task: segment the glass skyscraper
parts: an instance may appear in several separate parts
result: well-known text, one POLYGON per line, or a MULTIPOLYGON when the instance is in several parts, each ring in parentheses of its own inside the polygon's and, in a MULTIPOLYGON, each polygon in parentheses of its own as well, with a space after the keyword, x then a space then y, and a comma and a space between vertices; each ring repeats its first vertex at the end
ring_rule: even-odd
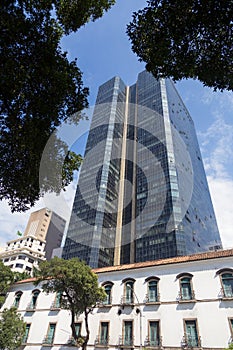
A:
POLYGON ((221 248, 221 240, 219 234, 193 122, 172 81, 165 79, 156 80, 149 72, 143 71, 138 76, 137 82, 131 87, 126 86, 120 78, 116 77, 103 84, 99 89, 74 202, 66 240, 63 252, 63 258, 68 259, 76 256, 85 261, 92 267, 98 267, 123 264, 191 254, 221 248))

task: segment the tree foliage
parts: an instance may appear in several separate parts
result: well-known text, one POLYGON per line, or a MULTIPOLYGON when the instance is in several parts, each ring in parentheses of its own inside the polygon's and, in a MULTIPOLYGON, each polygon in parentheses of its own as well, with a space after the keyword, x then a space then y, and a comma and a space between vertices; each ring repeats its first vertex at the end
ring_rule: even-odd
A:
POLYGON ((17 313, 17 308, 13 307, 9 309, 4 309, 2 313, 1 312, 0 327, 0 349, 5 350, 14 350, 18 348, 22 343, 26 328, 26 324, 23 320, 21 316, 17 313))
POLYGON ((132 22, 127 27, 127 32, 132 44, 132 50, 139 56, 140 60, 145 61, 147 70, 153 73, 156 78, 161 77, 171 77, 175 80, 186 78, 197 78, 207 86, 222 90, 224 89, 233 90, 233 0, 228 0, 224 1, 216 0, 207 1, 201 0, 149 0, 147 7, 134 14, 132 22))
POLYGON ((115 4, 115 0, 83 0, 79 1, 75 0, 58 0, 54 2, 54 3, 57 16, 58 20, 66 34, 72 31, 76 31, 79 28, 86 23, 90 21, 94 21, 99 18, 103 16, 104 12, 105 11, 109 10, 111 6, 115 4))
POLYGON ((4 265, 2 261, 0 261, 0 308, 3 303, 4 302, 6 293, 10 286, 14 281, 14 274, 9 267, 4 265))
POLYGON ((23 273, 12 271, 9 266, 4 265, 2 261, 0 261, 0 308, 4 302, 6 293, 12 284, 18 281, 32 277, 26 272, 21 272, 23 273))
POLYGON ((230 344, 229 344, 228 348, 224 349, 227 350, 233 350, 233 343, 232 343, 230 344))
MULTIPOLYGON (((12 210, 24 210, 33 205, 40 195, 39 176, 40 160, 47 141, 57 126, 61 124, 68 116, 81 110, 87 106, 88 89, 83 86, 82 79, 82 74, 77 65, 76 61, 69 62, 66 52, 63 52, 60 46, 62 35, 77 30, 89 20, 95 20, 113 5, 114 0, 42 0, 1 0, 0 41, 1 58, 0 67, 0 157, 1 161, 0 176, 0 199, 7 199, 12 210)), ((65 162, 62 182, 65 186, 72 178, 73 168, 79 166, 81 160, 71 154, 66 158, 67 146, 60 141, 59 149, 55 149, 58 162, 65 162)))
POLYGON ((14 279, 14 283, 20 281, 30 278, 31 278, 31 277, 30 273, 26 272, 27 271, 19 272, 13 271, 14 279))
POLYGON ((95 306, 97 302, 104 300, 105 296, 106 296, 103 288, 98 286, 98 280, 97 275, 92 272, 91 268, 77 258, 66 260, 55 257, 49 261, 42 262, 40 265, 39 278, 37 273, 37 278, 36 285, 42 282, 42 289, 47 293, 53 292, 57 293, 61 296, 60 300, 61 306, 65 309, 70 310, 71 314, 71 323, 72 335, 77 345, 81 345, 83 350, 86 348, 89 338, 90 330, 89 332, 88 316, 95 306), (86 335, 81 337, 76 333, 75 324, 75 318, 84 313, 85 321, 86 335))

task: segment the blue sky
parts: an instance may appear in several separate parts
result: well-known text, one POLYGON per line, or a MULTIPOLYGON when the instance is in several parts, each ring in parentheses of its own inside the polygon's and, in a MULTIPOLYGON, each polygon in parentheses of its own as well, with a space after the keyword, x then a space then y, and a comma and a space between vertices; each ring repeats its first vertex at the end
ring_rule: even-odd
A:
MULTIPOLYGON (((233 143, 233 92, 213 92, 210 88, 205 88, 197 81, 185 80, 175 84, 193 119, 195 124, 206 170, 210 189, 222 240, 225 247, 233 247, 233 236, 231 230, 233 226, 233 163, 232 159, 233 143)), ((130 21, 132 12, 144 7, 146 4, 146 0, 117 0, 117 4, 102 18, 94 23, 89 23, 79 30, 79 32, 63 39, 62 46, 68 53, 70 60, 77 57, 79 66, 83 73, 84 84, 90 88, 90 95, 89 100, 90 106, 94 106, 98 86, 114 76, 119 75, 126 84, 130 85, 136 81, 137 74, 144 69, 144 64, 139 62, 136 56, 130 49, 130 43, 125 33, 126 24, 130 21)), ((17 230, 24 231, 30 212, 46 206, 50 207, 68 220, 75 191, 75 182, 68 187, 61 203, 55 195, 49 195, 39 201, 36 206, 26 213, 19 213, 11 214, 8 205, 4 201, 0 203, 0 246, 4 246, 5 241, 16 238, 17 230), (64 197, 67 205, 64 206, 64 197)))

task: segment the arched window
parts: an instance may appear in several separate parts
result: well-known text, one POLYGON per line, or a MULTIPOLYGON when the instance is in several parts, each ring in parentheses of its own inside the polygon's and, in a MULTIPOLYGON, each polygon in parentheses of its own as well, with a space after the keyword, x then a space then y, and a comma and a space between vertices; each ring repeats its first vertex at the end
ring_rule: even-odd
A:
POLYGON ((123 279, 124 286, 124 290, 123 303, 126 304, 133 304, 134 302, 134 284, 135 280, 133 279, 125 279, 124 281, 123 279))
POLYGON ((222 283, 224 295, 226 297, 233 297, 233 273, 224 273, 221 275, 222 281, 222 283))
POLYGON ((62 294, 61 292, 57 292, 55 296, 55 298, 51 306, 51 310, 56 310, 61 308, 61 304, 62 294))
POLYGON ((220 276, 222 287, 222 293, 223 297, 228 298, 233 298, 233 269, 229 268, 224 268, 226 269, 222 269, 217 272, 220 276))
POLYGON ((27 309, 32 310, 34 310, 36 308, 38 297, 40 293, 40 291, 38 290, 34 290, 32 293, 32 297, 31 301, 28 306, 27 309))
POLYGON ((17 291, 19 292, 16 292, 15 296, 14 305, 17 309, 19 306, 20 300, 23 293, 21 291, 17 291))
POLYGON ((132 303, 134 302, 134 298, 133 291, 134 283, 135 282, 129 281, 125 283, 125 299, 126 303, 132 303))
POLYGON ((147 304, 148 303, 152 303, 159 302, 159 297, 158 288, 159 278, 155 277, 149 277, 144 281, 148 283, 148 291, 146 299, 147 304))
POLYGON ((112 289, 113 283, 111 282, 106 282, 101 285, 103 286, 105 290, 106 296, 105 300, 103 302, 104 305, 111 305, 112 301, 112 289))
POLYGON ((182 301, 186 301, 193 300, 195 299, 194 292, 192 286, 192 277, 194 276, 188 273, 183 273, 177 276, 177 278, 179 278, 180 283, 180 287, 179 300, 182 301))
POLYGON ((182 300, 191 300, 192 298, 192 293, 191 282, 191 278, 189 277, 183 277, 185 278, 181 278, 180 281, 181 296, 182 300))

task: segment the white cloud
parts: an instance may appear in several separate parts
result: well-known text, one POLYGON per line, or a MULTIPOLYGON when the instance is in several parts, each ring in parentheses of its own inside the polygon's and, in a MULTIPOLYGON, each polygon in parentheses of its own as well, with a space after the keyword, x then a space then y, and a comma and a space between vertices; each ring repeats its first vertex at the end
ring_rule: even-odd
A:
POLYGON ((17 238, 16 234, 18 230, 21 232, 23 232, 25 228, 29 215, 29 213, 16 213, 12 214, 8 205, 6 201, 1 201, 0 204, 0 220, 1 224, 0 235, 0 247, 4 246, 6 241, 11 240, 17 238))
POLYGON ((233 180, 229 180, 218 178, 208 177, 208 181, 212 200, 217 218, 218 225, 222 240, 223 246, 227 248, 233 247, 233 206, 232 202, 233 194, 233 180))
POLYGON ((203 93, 201 97, 201 102, 206 105, 210 105, 212 103, 215 96, 216 92, 214 93, 212 89, 205 88, 204 90, 203 88, 203 93))
POLYGON ((77 176, 75 176, 75 180, 67 187, 65 192, 64 192, 59 196, 57 196, 53 193, 47 194, 37 202, 35 206, 29 210, 23 213, 11 213, 10 209, 6 201, 0 201, 0 220, 1 224, 0 235, 0 247, 4 247, 6 242, 13 239, 17 239, 17 231, 24 232, 26 227, 27 222, 31 213, 42 208, 47 207, 55 212, 62 217, 67 221, 66 230, 70 219, 71 209, 74 197, 77 180, 77 176))
POLYGON ((233 247, 233 236, 232 232, 233 224, 233 205, 232 201, 233 195, 232 157, 233 143, 233 125, 226 123, 217 110, 218 118, 212 123, 205 133, 200 133, 199 137, 201 141, 201 146, 204 158, 205 169, 207 174, 210 191, 218 223, 220 233, 224 247, 233 247))
POLYGON ((218 118, 208 129, 205 133, 200 133, 199 137, 201 141, 201 146, 203 153, 205 166, 207 173, 213 177, 220 178, 231 178, 231 174, 229 173, 229 169, 232 164, 233 135, 233 125, 227 124, 222 118, 218 118))

